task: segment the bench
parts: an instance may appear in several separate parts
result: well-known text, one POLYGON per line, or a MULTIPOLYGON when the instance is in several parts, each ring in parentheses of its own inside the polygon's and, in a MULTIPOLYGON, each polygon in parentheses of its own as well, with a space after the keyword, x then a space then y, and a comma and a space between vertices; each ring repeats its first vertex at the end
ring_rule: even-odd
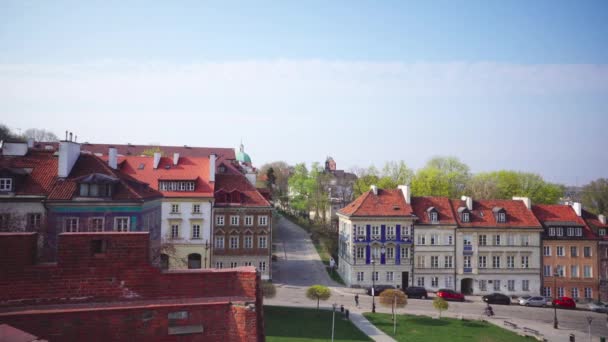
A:
POLYGON ((524 332, 534 334, 535 336, 539 336, 541 335, 539 331, 537 330, 526 327, 523 328, 524 332))
POLYGON ((507 321, 504 321, 504 325, 515 329, 519 329, 518 328, 517 324, 507 321))

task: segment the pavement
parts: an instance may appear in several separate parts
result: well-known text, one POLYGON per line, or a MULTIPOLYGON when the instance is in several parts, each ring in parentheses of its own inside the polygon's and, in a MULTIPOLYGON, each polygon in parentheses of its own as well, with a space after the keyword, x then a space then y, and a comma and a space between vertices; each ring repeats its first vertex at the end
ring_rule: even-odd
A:
MULTIPOLYGON (((363 289, 348 288, 334 282, 328 275, 311 241, 308 233, 299 226, 281 216, 275 228, 276 238, 274 242, 275 248, 274 254, 278 256, 278 261, 273 263, 273 280, 277 289, 277 295, 271 299, 264 299, 265 304, 281 306, 306 307, 316 307, 316 302, 309 300, 305 295, 306 287, 317 284, 329 286, 332 292, 331 298, 326 302, 321 304, 324 308, 330 310, 333 304, 342 305, 350 311, 350 318, 356 326, 376 341, 394 341, 391 337, 375 328, 362 314, 371 311, 372 297, 365 294, 363 289), (359 307, 355 307, 354 298, 355 294, 359 294, 359 307)), ((469 319, 483 319, 504 328, 522 334, 525 327, 538 331, 547 341, 569 342, 569 335, 574 334, 577 341, 589 341, 587 317, 593 318, 591 328, 593 337, 592 341, 600 341, 599 336, 608 336, 607 315, 580 310, 557 310, 559 329, 553 329, 553 309, 525 307, 517 305, 492 305, 495 315, 492 319, 481 315, 486 305, 479 296, 467 296, 467 302, 451 302, 448 310, 442 313, 442 316, 469 319), (514 329, 504 325, 505 320, 516 324, 518 328, 514 329)), ((405 309, 399 309, 399 313, 432 316, 438 316, 437 311, 433 308, 431 300, 409 299, 405 309)), ((377 312, 389 313, 391 309, 376 305, 377 312)))

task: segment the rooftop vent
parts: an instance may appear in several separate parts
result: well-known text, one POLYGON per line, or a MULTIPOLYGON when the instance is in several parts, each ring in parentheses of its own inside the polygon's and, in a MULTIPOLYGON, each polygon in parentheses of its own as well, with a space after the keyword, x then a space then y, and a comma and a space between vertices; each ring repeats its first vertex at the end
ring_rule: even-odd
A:
POLYGON ((144 163, 140 163, 138 167, 139 170, 143 170, 145 166, 145 164, 144 163))
POLYGON ((393 210, 398 211, 396 210, 400 210, 400 207, 395 205, 394 207, 393 205, 393 210))

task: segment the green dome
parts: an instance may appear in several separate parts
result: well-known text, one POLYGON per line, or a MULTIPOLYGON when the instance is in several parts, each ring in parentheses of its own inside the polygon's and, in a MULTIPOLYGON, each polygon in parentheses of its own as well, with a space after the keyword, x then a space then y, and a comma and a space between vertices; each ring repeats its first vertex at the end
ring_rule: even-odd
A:
POLYGON ((244 151, 244 145, 242 144, 240 145, 240 149, 237 153, 236 156, 236 160, 239 162, 243 163, 247 163, 251 164, 251 159, 249 155, 244 151))

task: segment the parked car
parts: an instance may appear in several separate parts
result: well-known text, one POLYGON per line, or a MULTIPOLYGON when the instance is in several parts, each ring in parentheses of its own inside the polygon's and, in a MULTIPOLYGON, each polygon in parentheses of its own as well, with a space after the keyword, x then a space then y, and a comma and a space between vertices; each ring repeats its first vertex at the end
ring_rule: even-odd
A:
POLYGON ((408 297, 409 298, 417 298, 422 299, 422 298, 426 299, 428 298, 428 294, 425 288, 423 287, 408 287, 403 290, 403 291, 408 297))
POLYGON ((437 296, 442 298, 447 301, 463 301, 465 300, 465 296, 461 293, 448 289, 439 289, 436 293, 437 296))
POLYGON ((482 299, 485 302, 489 304, 499 304, 510 305, 511 301, 510 297, 500 293, 491 293, 493 294, 483 296, 482 299))
POLYGON ((600 302, 592 302, 588 304, 588 308, 592 311, 596 312, 607 313, 608 311, 608 304, 600 302))
MULTIPOLYGON (((374 296, 377 296, 381 294, 384 290, 389 289, 393 289, 396 287, 389 285, 375 285, 374 290, 374 296)), ((367 294, 371 296, 372 294, 372 287, 369 287, 367 290, 367 294)))
POLYGON ((550 296, 544 296, 545 300, 546 300, 546 304, 547 306, 551 306, 553 301, 553 298, 550 296))
POLYGON ((519 300, 519 305, 528 306, 543 307, 547 306, 548 302, 547 303, 547 298, 540 296, 536 296, 530 297, 532 296, 526 296, 529 298, 525 298, 521 297, 519 300))
POLYGON ((553 305, 554 305, 559 308, 567 308, 572 309, 576 308, 576 304, 572 298, 568 297, 559 297, 553 300, 553 305))

